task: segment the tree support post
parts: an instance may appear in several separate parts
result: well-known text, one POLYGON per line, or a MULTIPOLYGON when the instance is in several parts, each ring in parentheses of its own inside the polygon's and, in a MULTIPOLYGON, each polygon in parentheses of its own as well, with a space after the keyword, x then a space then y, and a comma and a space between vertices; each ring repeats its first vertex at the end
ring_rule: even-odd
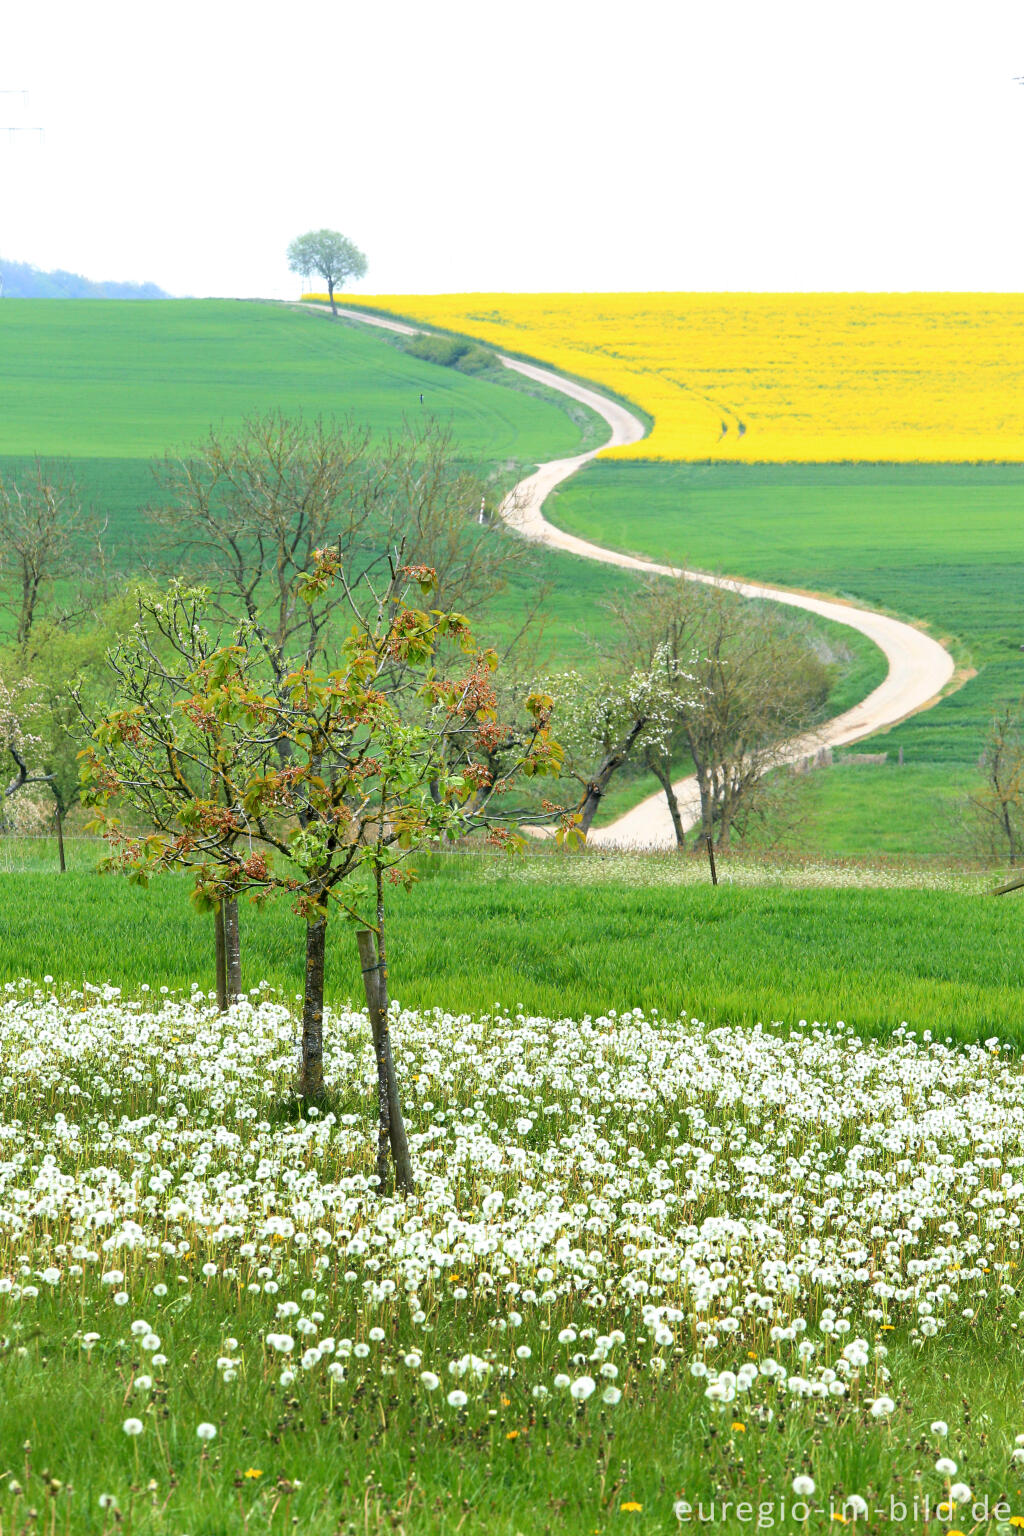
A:
POLYGON ((374 940, 371 930, 358 930, 356 935, 378 1071, 378 1172, 383 1184, 387 1168, 387 1147, 389 1142, 394 1163, 397 1188, 407 1192, 414 1188, 414 1177, 391 1048, 388 1016, 389 1012, 386 961, 374 940))

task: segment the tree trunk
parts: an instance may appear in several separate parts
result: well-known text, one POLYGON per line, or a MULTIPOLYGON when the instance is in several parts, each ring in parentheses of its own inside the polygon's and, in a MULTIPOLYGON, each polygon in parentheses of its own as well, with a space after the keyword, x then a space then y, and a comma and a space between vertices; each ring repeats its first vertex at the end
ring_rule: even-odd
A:
POLYGON ((719 883, 716 865, 713 838, 709 832, 706 837, 706 845, 709 863, 712 884, 716 887, 719 883))
POLYGON ((302 1056, 297 1091, 303 1097, 316 1101, 324 1098, 323 1057, 323 1008, 326 930, 328 921, 325 915, 316 921, 307 923, 305 981, 302 1026, 302 1056))
POLYGON ((664 770, 653 762, 650 767, 661 785, 664 792, 672 821, 678 849, 682 850, 685 845, 685 830, 683 826, 677 798, 673 786, 670 773, 664 770))
POLYGON ((614 772, 624 764, 637 738, 647 724, 647 719, 642 719, 633 724, 623 742, 605 756, 593 779, 587 784, 581 812, 580 831, 587 835, 599 807, 600 801, 614 772))
POLYGON ((63 829, 63 810, 58 800, 55 806, 55 812, 59 866, 60 873, 66 873, 66 862, 63 829))
POLYGON ((365 930, 357 931, 357 942, 371 1028, 377 1072, 378 1137, 377 1168, 380 1190, 386 1189, 388 1169, 388 1150, 390 1142, 390 1106, 386 1047, 382 1041, 380 1019, 381 1008, 379 980, 381 965, 374 946, 372 933, 365 930))
POLYGON ((227 1010, 228 1002, 226 968, 225 930, 223 904, 219 902, 214 910, 216 974, 216 987, 218 1011, 222 1013, 227 1010))
POLYGON ((239 921, 237 897, 225 898, 222 904, 224 931, 226 978, 226 989, 229 1003, 234 1001, 242 994, 239 921))
POLYGON ((334 294, 334 280, 328 279, 328 292, 332 313, 336 317, 337 315, 337 309, 334 294))
POLYGON ((382 1143, 386 1137, 390 1144, 398 1188, 408 1192, 414 1188, 414 1177, 391 1048, 388 1013, 389 1009, 386 962, 382 925, 376 946, 372 932, 364 930, 357 932, 357 942, 363 974, 375 1054, 378 1066, 378 1107, 379 1115, 378 1172, 386 1171, 386 1153, 382 1153, 382 1143))

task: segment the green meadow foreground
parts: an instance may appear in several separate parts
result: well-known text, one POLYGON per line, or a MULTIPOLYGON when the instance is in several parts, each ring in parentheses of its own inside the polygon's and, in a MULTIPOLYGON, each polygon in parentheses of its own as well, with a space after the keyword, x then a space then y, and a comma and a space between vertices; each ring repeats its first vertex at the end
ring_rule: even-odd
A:
POLYGON ((899 1529, 899 1506, 931 1510, 931 1529, 1007 1530, 1024 1518, 1021 1218, 1024 1211, 1024 1086, 1019 1059, 1019 912, 984 895, 981 878, 917 877, 925 888, 815 889, 815 871, 711 890, 673 875, 688 861, 627 861, 450 859, 432 864, 393 920, 393 1027, 418 1186, 408 1201, 374 1187, 374 1066, 366 1015, 343 1001, 358 985, 346 934, 335 941, 325 1069, 333 1091, 327 1111, 302 1113, 288 1094, 296 1063, 296 1017, 268 983, 296 986, 297 919, 244 913, 248 998, 223 1017, 187 976, 207 986, 206 923, 188 914, 184 882, 169 880, 141 894, 80 868, 62 879, 24 861, 4 873, 0 949, 11 978, 0 993, 0 1434, 8 1460, 0 1487, 2 1529, 100 1533, 597 1532, 685 1530, 710 1517, 724 1530, 817 1528, 839 1516, 856 1530, 899 1529))

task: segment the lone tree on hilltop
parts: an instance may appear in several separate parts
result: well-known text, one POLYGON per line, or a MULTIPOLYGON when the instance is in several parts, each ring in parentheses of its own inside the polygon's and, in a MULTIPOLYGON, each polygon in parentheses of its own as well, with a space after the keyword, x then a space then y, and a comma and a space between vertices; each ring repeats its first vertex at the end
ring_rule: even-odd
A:
POLYGON ((347 280, 364 276, 367 269, 366 257, 353 242, 339 232, 327 228, 308 232, 292 241, 288 249, 289 269, 306 278, 317 274, 326 282, 332 313, 336 316, 335 287, 342 287, 347 280))

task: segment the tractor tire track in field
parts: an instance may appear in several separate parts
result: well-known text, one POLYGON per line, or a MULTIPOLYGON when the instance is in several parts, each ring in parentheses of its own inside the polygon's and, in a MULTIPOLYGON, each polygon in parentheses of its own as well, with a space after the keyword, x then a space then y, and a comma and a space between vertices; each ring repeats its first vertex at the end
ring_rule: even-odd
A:
MULTIPOLYGON (((509 493, 500 509, 503 519, 525 538, 585 558, 624 569, 727 587, 746 597, 769 600, 815 614, 859 631, 879 646, 888 661, 888 674, 882 683, 858 705, 807 734, 787 743, 780 761, 795 763, 826 747, 840 747, 873 734, 936 702, 955 673, 954 659, 941 644, 912 625, 862 607, 793 590, 741 581, 676 567, 607 549, 552 526, 542 514, 547 495, 606 447, 637 443, 645 436, 644 424, 623 405, 548 369, 498 353, 499 361, 506 367, 588 406, 608 424, 611 434, 602 448, 543 464, 509 493)), ((588 841, 602 847, 641 849, 674 847, 675 836, 665 797, 659 791, 604 828, 592 829, 588 841)), ((684 826, 689 829, 700 820, 699 795, 695 777, 689 776, 674 785, 684 826)), ((419 334, 418 327, 358 310, 338 310, 347 319, 408 335, 419 334)))

